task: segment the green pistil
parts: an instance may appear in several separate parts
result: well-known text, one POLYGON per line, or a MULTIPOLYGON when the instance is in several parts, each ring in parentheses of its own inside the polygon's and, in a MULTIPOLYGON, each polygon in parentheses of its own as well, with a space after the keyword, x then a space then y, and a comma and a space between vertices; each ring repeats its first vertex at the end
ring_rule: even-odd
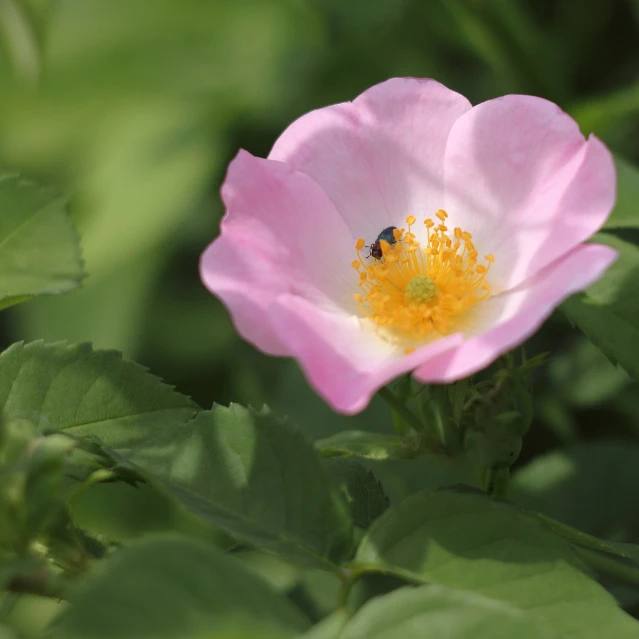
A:
POLYGON ((433 299, 438 293, 437 287, 432 279, 425 275, 419 274, 414 277, 407 285, 404 294, 404 301, 415 304, 423 304, 433 299))

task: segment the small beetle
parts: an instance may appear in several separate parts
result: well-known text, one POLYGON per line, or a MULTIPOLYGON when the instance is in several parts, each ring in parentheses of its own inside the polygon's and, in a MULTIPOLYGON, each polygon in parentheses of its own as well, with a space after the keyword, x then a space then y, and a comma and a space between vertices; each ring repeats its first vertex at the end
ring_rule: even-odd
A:
POLYGON ((395 226, 389 226, 380 232, 375 242, 369 246, 370 250, 368 257, 372 257, 375 259, 380 260, 383 256, 383 254, 380 242, 382 239, 390 244, 397 242, 394 235, 395 226))

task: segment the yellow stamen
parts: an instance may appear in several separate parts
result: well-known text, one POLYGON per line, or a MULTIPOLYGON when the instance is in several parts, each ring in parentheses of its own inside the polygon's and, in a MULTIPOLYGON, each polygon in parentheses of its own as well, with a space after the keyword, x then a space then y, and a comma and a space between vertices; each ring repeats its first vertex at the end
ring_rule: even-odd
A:
POLYGON ((491 294, 486 277, 495 258, 492 254, 484 256, 485 264, 478 263, 478 253, 471 239, 471 234, 456 227, 450 238, 444 222, 449 215, 441 209, 434 214, 441 223, 437 226, 430 217, 424 221, 427 235, 426 244, 423 248, 410 228, 416 221, 413 215, 407 217, 408 230, 398 229, 394 231, 395 242, 391 244, 383 240, 379 242, 383 258, 379 260, 363 257, 360 253, 365 241, 359 239, 356 245, 358 259, 351 264, 359 273, 359 292, 355 297, 362 314, 384 330, 385 334, 404 343, 405 353, 412 352, 414 346, 458 329, 458 321, 462 313, 491 294))

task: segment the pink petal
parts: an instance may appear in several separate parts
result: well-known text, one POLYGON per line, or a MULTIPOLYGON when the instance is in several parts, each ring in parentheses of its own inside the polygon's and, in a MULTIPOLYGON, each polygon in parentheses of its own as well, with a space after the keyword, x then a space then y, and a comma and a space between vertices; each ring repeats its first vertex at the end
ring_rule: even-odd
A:
POLYGON ((443 206, 444 151, 449 132, 457 118, 471 108, 467 99, 432 80, 396 78, 372 87, 351 103, 344 103, 316 110, 303 116, 289 126, 276 142, 269 157, 286 162, 309 175, 322 187, 346 221, 353 235, 372 241, 378 232, 390 225, 403 226, 407 215, 427 217, 443 206))
POLYGON ((221 193, 227 212, 222 224, 222 234, 203 253, 200 266, 202 280, 210 291, 219 297, 228 308, 241 335, 267 353, 281 355, 289 354, 289 348, 271 328, 267 315, 269 305, 276 296, 283 293, 296 293, 322 306, 334 308, 341 298, 346 308, 354 305, 352 294, 356 290, 357 276, 349 262, 355 255, 353 238, 335 208, 315 182, 306 175, 278 162, 256 158, 242 150, 231 164, 221 193))
POLYGON ((554 104, 543 99, 529 96, 510 95, 480 104, 457 120, 451 131, 446 152, 446 209, 450 216, 450 226, 460 226, 473 234, 473 240, 480 255, 494 253, 496 260, 491 270, 490 280, 498 290, 505 290, 523 281, 592 235, 606 220, 615 202, 616 181, 613 160, 607 148, 593 135, 586 141, 574 121, 554 104))
POLYGON ((538 329, 556 306, 572 294, 585 288, 598 279, 616 258, 617 252, 607 246, 591 244, 577 247, 566 256, 548 266, 519 287, 489 299, 481 303, 481 313, 493 327, 467 341, 457 348, 446 352, 425 362, 415 371, 414 376, 420 381, 426 383, 447 383, 464 378, 488 366, 501 354, 520 344, 538 329))
POLYGON ((311 385, 335 411, 346 414, 356 414, 367 406, 373 394, 384 385, 400 375, 412 370, 421 363, 461 344, 463 337, 459 334, 451 335, 423 347, 408 355, 400 355, 395 348, 383 341, 371 329, 364 329, 356 317, 331 313, 317 308, 305 300, 289 295, 278 298, 268 312, 273 327, 291 350, 291 354, 297 359, 311 385))

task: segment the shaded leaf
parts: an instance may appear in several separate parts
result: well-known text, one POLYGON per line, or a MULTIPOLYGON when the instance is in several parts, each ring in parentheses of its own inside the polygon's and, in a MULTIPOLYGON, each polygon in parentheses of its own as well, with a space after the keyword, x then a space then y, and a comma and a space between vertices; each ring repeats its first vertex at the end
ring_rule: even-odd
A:
POLYGON ((376 479, 372 472, 353 459, 333 458, 326 461, 327 467, 340 487, 345 498, 350 507, 353 521, 358 527, 366 528, 389 507, 389 500, 380 481, 376 479))
POLYGON ((2 174, 0 178, 0 309, 27 300, 36 295, 60 293, 68 291, 80 285, 80 280, 84 277, 78 239, 66 211, 66 199, 54 190, 41 187, 14 174, 2 174))
POLYGON ((596 441, 582 444, 540 456, 516 472, 513 478, 511 494, 513 500, 526 508, 543 513, 559 521, 601 538, 628 541, 639 540, 639 515, 635 506, 639 500, 639 446, 619 441, 596 441))
POLYGON ((356 555, 356 564, 363 564, 363 569, 384 568, 427 582, 470 591, 530 612, 565 637, 585 639, 613 636, 617 638, 639 636, 639 623, 619 609, 613 597, 586 574, 584 565, 570 545, 546 529, 540 522, 505 503, 495 501, 475 491, 440 490, 419 493, 390 509, 371 526, 356 555))
MULTIPOLYGON (((603 230, 623 228, 639 228, 639 168, 617 156, 615 162, 617 170, 618 194, 614 210, 604 226, 603 230)), ((639 105, 639 84, 634 89, 639 105)))
POLYGON ((639 379, 639 329, 616 314, 609 308, 597 303, 586 294, 572 297, 562 304, 561 308, 572 324, 576 325, 584 334, 612 363, 620 366, 635 380, 639 379))
POLYGON ((259 412, 236 405, 228 407, 216 406, 210 411, 202 411, 190 422, 171 431, 161 432, 139 447, 123 452, 123 456, 138 467, 146 476, 159 484, 192 512, 207 519, 238 538, 259 547, 271 550, 303 564, 332 569, 352 551, 352 528, 346 505, 332 482, 313 447, 294 426, 265 410, 259 412))
POLYGON ((155 639, 210 639, 234 636, 283 638, 293 636, 308 627, 308 622, 289 602, 266 583, 253 575, 234 559, 208 546, 183 538, 170 536, 139 543, 119 552, 107 561, 103 572, 82 584, 71 598, 71 605, 54 626, 51 636, 62 639, 139 639, 146 636, 155 639))

